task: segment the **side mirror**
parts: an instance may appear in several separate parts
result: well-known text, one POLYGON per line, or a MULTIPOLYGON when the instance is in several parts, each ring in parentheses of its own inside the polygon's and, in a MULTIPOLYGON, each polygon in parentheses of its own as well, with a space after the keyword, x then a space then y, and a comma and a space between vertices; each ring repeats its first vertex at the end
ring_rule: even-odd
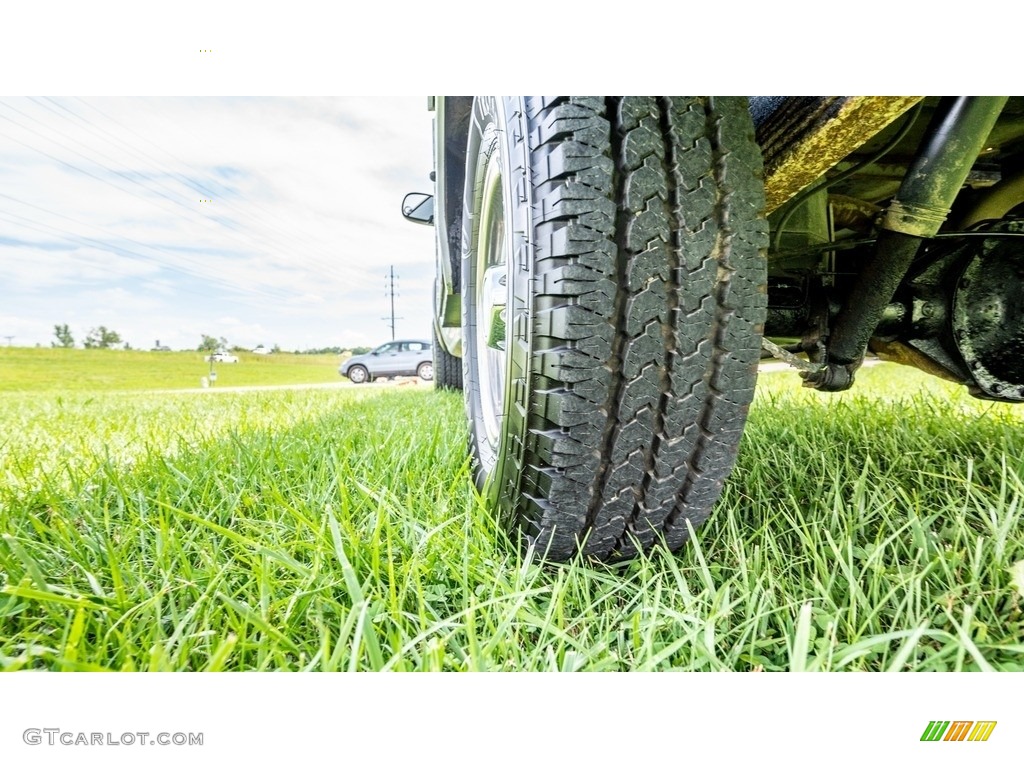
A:
POLYGON ((404 198, 402 204, 402 214, 405 219, 411 222, 421 224, 432 225, 434 220, 434 196, 424 193, 409 193, 404 198))

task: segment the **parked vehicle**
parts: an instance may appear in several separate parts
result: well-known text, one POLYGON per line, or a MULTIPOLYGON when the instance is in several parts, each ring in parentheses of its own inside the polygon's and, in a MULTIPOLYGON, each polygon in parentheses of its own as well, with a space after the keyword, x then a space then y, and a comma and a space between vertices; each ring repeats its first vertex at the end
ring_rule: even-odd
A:
POLYGON ((1024 403, 1024 97, 557 97, 434 97, 435 192, 407 194, 401 209, 408 220, 434 224, 437 247, 434 354, 438 388, 464 388, 476 482, 506 522, 551 559, 567 559, 579 551, 605 561, 628 558, 661 542, 675 550, 708 515, 735 460, 762 349, 798 367, 805 386, 827 393, 849 389, 867 352, 959 382, 979 398, 1024 403))
POLYGON ((380 377, 417 376, 426 381, 433 380, 433 354, 431 342, 423 340, 398 340, 383 344, 369 353, 351 357, 339 366, 339 373, 354 383, 361 384, 380 377))
POLYGON ((239 358, 234 354, 224 351, 220 351, 203 358, 206 362, 239 363, 239 358))

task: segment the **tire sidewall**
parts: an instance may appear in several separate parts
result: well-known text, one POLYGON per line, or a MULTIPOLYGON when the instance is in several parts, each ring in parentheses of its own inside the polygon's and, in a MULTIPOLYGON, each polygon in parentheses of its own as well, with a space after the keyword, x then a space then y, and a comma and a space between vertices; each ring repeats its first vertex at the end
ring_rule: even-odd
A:
POLYGON ((528 322, 528 289, 532 268, 530 193, 524 107, 520 99, 478 96, 474 101, 467 148, 461 257, 463 348, 463 383, 476 485, 504 514, 516 508, 522 464, 529 355, 528 322), (482 175, 494 152, 499 153, 503 180, 503 198, 508 276, 507 280, 505 380, 503 413, 497 445, 494 449, 486 439, 482 416, 479 374, 475 362, 478 351, 476 334, 477 250, 482 175))

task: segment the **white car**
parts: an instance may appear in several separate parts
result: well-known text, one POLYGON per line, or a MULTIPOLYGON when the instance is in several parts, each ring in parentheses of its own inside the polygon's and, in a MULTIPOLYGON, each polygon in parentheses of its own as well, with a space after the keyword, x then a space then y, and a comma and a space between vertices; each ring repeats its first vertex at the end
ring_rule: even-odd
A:
POLYGON ((204 358, 208 362, 235 363, 239 363, 239 358, 235 355, 224 351, 218 352, 204 358))
POLYGON ((260 345, 252 350, 252 354, 267 355, 271 354, 271 350, 262 345, 260 345))
POLYGON ((389 342, 366 354, 354 356, 345 361, 339 368, 340 375, 346 377, 354 384, 360 384, 380 377, 411 376, 418 376, 425 381, 431 381, 433 377, 433 354, 431 341, 426 340, 400 340, 389 342))

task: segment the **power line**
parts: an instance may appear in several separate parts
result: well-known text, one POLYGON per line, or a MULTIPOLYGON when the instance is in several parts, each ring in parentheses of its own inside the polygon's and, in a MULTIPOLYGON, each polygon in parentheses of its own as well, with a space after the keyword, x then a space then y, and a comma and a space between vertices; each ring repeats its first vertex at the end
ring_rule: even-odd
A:
MULTIPOLYGON (((219 280, 216 269, 210 270, 210 263, 195 260, 183 255, 175 257, 151 245, 137 241, 98 225, 90 224, 18 199, 0 192, 0 197, 16 203, 62 219, 106 233, 116 238, 167 256, 175 261, 165 261, 156 257, 136 253, 140 258, 156 263, 164 268, 184 274, 209 279, 219 280), (179 262, 191 264, 199 269, 193 270, 181 269, 179 262)), ((97 240, 63 230, 53 226, 8 212, 8 215, 57 232, 75 237, 88 239, 102 247, 108 247, 108 243, 97 240)), ((280 298, 286 298, 283 293, 280 298)))
MULTIPOLYGON (((187 187, 193 187, 206 195, 219 201, 218 208, 225 207, 244 219, 251 221, 259 228, 268 229, 285 238, 286 243, 270 237, 288 250, 296 248, 295 243, 304 241, 313 247, 313 252, 305 251, 305 258, 335 271, 337 265, 336 261, 328 257, 320 257, 315 254, 322 250, 323 246, 302 233, 297 236, 278 227, 273 223, 275 216, 249 200, 248 205, 264 214, 262 220, 248 213, 195 179, 190 179, 141 149, 132 145, 58 102, 48 98, 49 101, 81 122, 89 132, 114 146, 118 146, 136 157, 153 164, 156 169, 178 179, 187 187), (92 126, 110 138, 105 139, 88 127, 92 126)), ((159 147, 148 139, 113 119, 97 108, 79 99, 83 103, 95 110, 115 124, 153 145, 159 147)), ((177 163, 199 174, 204 173, 162 149, 160 150, 177 163)), ((42 107, 70 122, 70 118, 64 116, 42 103, 32 99, 42 107)), ((245 232, 225 221, 218 221, 222 225, 244 234, 245 232)))
MULTIPOLYGON (((0 114, 0 118, 4 119, 23 129, 35 134, 80 157, 95 164, 105 171, 113 173, 123 178, 147 192, 151 192, 186 210, 193 218, 196 212, 190 207, 156 190, 149 189, 142 183, 113 168, 108 168, 95 160, 51 138, 45 137, 33 130, 4 115, 0 114)), ((73 170, 86 175, 133 197, 156 206, 174 215, 178 215, 176 212, 153 200, 142 197, 138 193, 130 191, 108 179, 104 179, 86 170, 65 161, 38 148, 13 138, 8 135, 8 137, 25 147, 41 153, 45 156, 73 170)), ((230 237, 236 241, 247 247, 252 247, 251 243, 241 241, 236 238, 230 237)), ((25 114, 5 103, 4 106, 20 114, 25 114)), ((47 126, 51 130, 61 135, 66 135, 47 126)), ((201 218, 202 222, 208 221, 201 218)))
MULTIPOLYGON (((249 295, 264 300, 279 301, 287 298, 287 295, 274 295, 260 289, 244 289, 225 279, 179 268, 148 255, 81 235, 74 234, 15 214, 0 212, 0 218, 22 227, 40 232, 47 230, 54 232, 63 240, 78 245, 91 246, 112 251, 121 255, 133 256, 144 261, 153 262, 166 269, 201 279, 207 283, 216 283, 238 294, 249 295)), ((175 290, 207 298, 207 295, 185 288, 179 287, 175 290)), ((112 274, 117 274, 108 267, 101 265, 91 265, 96 268, 112 274)))
MULTIPOLYGON (((106 119, 154 147, 178 164, 198 173, 203 173, 190 164, 180 159, 163 147, 118 121, 94 105, 78 97, 76 100, 98 113, 106 119)), ((268 225, 268 219, 273 219, 274 215, 251 200, 247 203, 256 211, 267 217, 261 220, 240 210, 238 212, 264 226, 269 226, 289 238, 297 237, 319 249, 321 244, 301 232, 297 234, 284 231, 272 225, 268 225)), ((137 148, 132 148, 140 155, 159 165, 169 166, 137 148)), ((216 194, 193 179, 188 182, 202 191, 212 196, 216 194)), ((89 121, 71 110, 52 99, 47 99, 82 120, 89 121)), ((133 147, 122 140, 115 137, 117 141, 127 147, 133 147)), ((114 136, 98 126, 99 130, 109 135, 114 136)), ((182 130, 179 124, 178 131, 182 130)))
MULTIPOLYGON (((0 113, 1 118, 28 132, 45 139, 67 151, 97 165, 105 171, 112 172, 149 193, 153 193, 186 210, 193 219, 197 213, 192 207, 158 191, 147 188, 145 184, 112 168, 108 168, 95 160, 49 137, 45 137, 32 129, 0 113)), ((109 179, 104 179, 88 171, 51 154, 40 148, 26 143, 6 134, 0 134, 25 147, 39 153, 72 170, 86 175, 131 196, 160 208, 176 216, 176 213, 157 201, 145 198, 123 187, 109 179)), ((259 248, 250 239, 243 240, 223 232, 224 237, 260 252, 259 248)), ((224 220, 214 220, 218 225, 244 236, 246 233, 224 220)), ((0 102, 9 109, 42 125, 40 121, 4 102, 0 102)), ((49 126, 45 126, 48 130, 71 139, 65 134, 49 126)), ((201 218, 204 223, 209 223, 211 219, 201 218)), ((102 153, 98 154, 111 159, 102 153)))
MULTIPOLYGON (((338 271, 338 262, 336 257, 324 248, 321 243, 311 238, 303 232, 295 233, 283 230, 274 223, 277 217, 252 200, 247 200, 247 205, 262 216, 258 217, 234 206, 230 201, 224 201, 226 205, 240 215, 257 223, 259 227, 267 228, 283 236, 290 241, 304 242, 310 245, 313 249, 304 251, 304 258, 332 272, 338 271)), ((182 160, 163 147, 121 123, 93 104, 78 98, 79 102, 129 133, 154 147, 176 163, 202 175, 208 175, 182 160)), ((170 167, 143 151, 126 143, 121 139, 115 139, 136 153, 157 164, 157 167, 170 167)), ((194 179, 187 179, 171 170, 172 174, 184 179, 189 186, 194 186, 212 197, 217 194, 194 179)), ((66 107, 58 104, 63 109, 77 115, 66 107)), ((293 244, 289 242, 287 247, 294 248, 293 244)), ((179 133, 184 129, 178 124, 179 133)), ((79 119, 89 121, 79 115, 79 119)), ((350 274, 346 279, 353 279, 350 274)), ((363 287, 367 287, 364 280, 363 287)))

